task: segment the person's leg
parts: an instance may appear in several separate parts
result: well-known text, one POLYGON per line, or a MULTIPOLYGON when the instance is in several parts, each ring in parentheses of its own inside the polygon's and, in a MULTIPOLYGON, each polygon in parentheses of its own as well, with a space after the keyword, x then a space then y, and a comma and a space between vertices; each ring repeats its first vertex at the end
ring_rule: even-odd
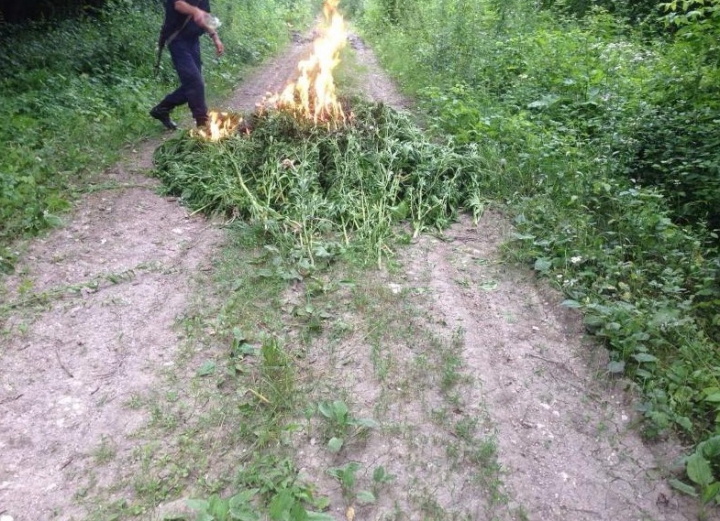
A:
POLYGON ((207 108, 205 100, 204 83, 201 71, 200 44, 198 39, 193 40, 180 40, 172 43, 170 49, 172 58, 181 83, 180 88, 166 97, 167 102, 181 104, 187 102, 193 116, 199 127, 207 122, 207 108))
POLYGON ((204 83, 201 71, 200 44, 198 39, 193 40, 175 40, 168 46, 172 60, 180 81, 180 85, 176 90, 169 94, 155 107, 150 112, 151 116, 159 120, 169 129, 177 128, 176 124, 170 119, 170 112, 176 107, 187 103, 198 126, 204 126, 207 121, 207 107, 205 102, 204 83))
POLYGON ((192 91, 188 96, 188 103, 189 107, 198 127, 206 125, 208 118, 208 109, 206 103, 204 85, 204 79, 202 75, 202 66, 200 50, 200 43, 199 38, 194 41, 191 53, 197 73, 197 80, 192 91))
MULTIPOLYGON (((170 114, 175 107, 185 104, 188 100, 185 94, 185 89, 181 79, 181 84, 176 90, 169 94, 157 105, 151 109, 150 114, 153 118, 157 119, 168 129, 173 130, 177 129, 177 124, 171 119, 170 114)), ((173 50, 174 48, 170 45, 170 52, 174 66, 178 72, 178 76, 180 76, 177 64, 187 61, 187 57, 182 56, 183 52, 182 48, 173 50)))

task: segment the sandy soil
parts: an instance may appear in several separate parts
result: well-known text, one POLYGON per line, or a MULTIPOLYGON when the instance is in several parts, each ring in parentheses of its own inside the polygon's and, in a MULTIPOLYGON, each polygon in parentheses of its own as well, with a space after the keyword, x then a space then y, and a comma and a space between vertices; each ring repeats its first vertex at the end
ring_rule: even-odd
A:
MULTIPOLYGON (((129 160, 104 174, 103 181, 117 186, 82 197, 64 226, 31 244, 18 273, 5 281, 8 301, 19 305, 4 327, 12 333, 2 337, 0 385, 0 514, 17 521, 82 518, 83 511, 73 499, 91 484, 111 484, 115 475, 91 467, 109 450, 121 457, 133 451, 132 433, 147 421, 144 410, 126 406, 135 397, 153 386, 164 367, 172 366, 178 343, 173 324, 187 306, 194 273, 207 268, 223 239, 220 228, 198 216, 192 216, 175 201, 156 195, 156 182, 146 177, 157 142, 147 142, 133 151, 129 160), (30 300, 29 294, 47 296, 30 300)), ((532 520, 682 520, 690 509, 662 481, 666 461, 659 461, 633 430, 632 404, 619 385, 603 384, 596 377, 605 355, 584 341, 578 316, 558 306, 560 297, 543 288, 530 273, 512 269, 499 261, 499 248, 510 228, 501 214, 487 213, 478 228, 463 220, 447 232, 448 242, 426 236, 402 255, 409 269, 399 285, 422 289, 422 305, 445 322, 438 334, 449 335, 458 328, 465 330, 464 370, 479 383, 466 398, 469 403, 482 403, 496 431, 505 484, 532 520)), ((267 91, 277 91, 293 76, 298 60, 310 51, 310 39, 298 39, 286 53, 262 67, 236 90, 227 107, 250 111, 267 91)), ((407 105, 378 66, 369 49, 356 37, 351 42, 359 61, 367 65, 366 96, 400 108, 407 105)), ((384 448, 389 468, 403 448, 384 448)), ((476 499, 462 494, 448 497, 451 502, 467 501, 470 512, 476 499)), ((359 391, 371 401, 373 388, 359 391)), ((486 519, 479 509, 475 519, 486 519)))
MULTIPOLYGON (((152 386, 159 369, 173 362, 176 344, 175 318, 184 309, 193 273, 203 268, 223 238, 219 230, 201 217, 191 217, 176 201, 156 195, 156 182, 131 170, 151 168, 151 154, 158 143, 150 142, 138 147, 135 164, 121 165, 105 174, 103 181, 118 183, 119 189, 95 193, 80 200, 65 226, 32 243, 18 274, 8 279, 9 302, 21 302, 27 292, 52 295, 47 302, 21 308, 6 325, 14 333, 3 340, 0 384, 0 510, 17 520, 37 521, 52 518, 57 513, 62 520, 81 513, 73 504, 73 497, 86 483, 87 469, 92 467, 103 445, 120 455, 133 449, 128 436, 147 420, 141 411, 126 407, 128 400, 152 386)), ((99 483, 111 481, 114 476, 95 474, 99 483)))
POLYGON ((644 445, 637 434, 632 397, 623 391, 623 383, 602 380, 608 357, 603 349, 584 338, 579 315, 561 306, 562 296, 548 289, 546 283, 536 280, 531 272, 514 268, 501 261, 499 247, 512 229, 501 213, 487 212, 475 227, 468 218, 453 226, 442 241, 424 236, 410 261, 420 274, 418 282, 429 288, 433 297, 430 307, 446 320, 449 331, 460 327, 465 333, 464 361, 468 372, 482 383, 471 400, 484 403, 496 429, 500 461, 506 471, 504 479, 516 501, 524 505, 531 520, 607 520, 636 519, 677 520, 692 519, 692 509, 683 498, 677 498, 662 479, 674 455, 662 446, 654 452, 644 445))

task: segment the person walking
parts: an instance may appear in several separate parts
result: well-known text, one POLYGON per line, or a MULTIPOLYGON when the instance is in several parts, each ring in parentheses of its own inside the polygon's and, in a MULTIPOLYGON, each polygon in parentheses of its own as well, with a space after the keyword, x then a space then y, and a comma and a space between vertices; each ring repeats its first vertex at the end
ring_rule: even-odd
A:
POLYGON ((187 103, 198 127, 205 127, 208 119, 204 81, 201 68, 200 37, 207 32, 213 41, 218 57, 224 53, 224 46, 211 22, 210 11, 210 0, 165 0, 165 18, 160 37, 160 50, 164 44, 168 46, 173 64, 180 82, 179 88, 169 94, 157 105, 150 110, 150 116, 160 121, 167 129, 174 130, 178 127, 170 116, 171 111, 176 107, 187 103))

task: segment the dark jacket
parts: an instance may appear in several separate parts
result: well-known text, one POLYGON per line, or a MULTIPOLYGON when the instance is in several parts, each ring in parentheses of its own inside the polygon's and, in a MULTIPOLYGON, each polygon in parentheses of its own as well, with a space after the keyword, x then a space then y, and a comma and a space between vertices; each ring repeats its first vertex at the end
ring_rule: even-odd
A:
MULTIPOLYGON (((178 30, 182 28, 175 38, 182 39, 190 39, 197 38, 203 34, 205 30, 194 22, 191 17, 186 23, 188 16, 177 11, 174 4, 178 0, 165 0, 165 17, 160 38, 164 41, 178 30)), ((207 12, 210 12, 210 0, 185 0, 186 2, 207 12)))

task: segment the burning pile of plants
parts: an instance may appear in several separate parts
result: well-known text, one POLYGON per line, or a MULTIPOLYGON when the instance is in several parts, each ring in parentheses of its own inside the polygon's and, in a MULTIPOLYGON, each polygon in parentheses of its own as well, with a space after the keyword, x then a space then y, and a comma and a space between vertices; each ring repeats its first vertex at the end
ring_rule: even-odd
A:
POLYGON ((459 148, 430 141, 409 118, 384 105, 337 99, 332 73, 347 38, 343 21, 337 10, 337 0, 327 0, 324 8, 325 22, 311 56, 298 64, 299 76, 280 93, 266 98, 249 118, 238 114, 213 113, 207 130, 185 133, 168 141, 155 152, 156 174, 164 181, 167 193, 180 196, 185 204, 196 210, 260 222, 278 240, 289 241, 310 264, 351 247, 380 262, 390 251, 390 238, 397 233, 416 234, 427 228, 444 228, 463 206, 477 213, 481 208, 478 185, 483 171, 481 159, 472 147, 459 148), (395 225, 403 220, 411 223, 411 231, 395 225))
POLYGON ((463 207, 479 212, 482 207, 478 186, 483 176, 483 162, 473 148, 434 143, 407 116, 381 104, 371 104, 357 100, 352 103, 353 115, 342 127, 330 128, 281 110, 259 111, 245 120, 247 128, 217 142, 208 141, 186 133, 169 140, 158 149, 155 156, 156 173, 164 183, 166 193, 176 195, 193 210, 261 222, 277 241, 290 241, 312 263, 347 248, 356 248, 379 262, 389 252, 392 237, 397 234, 416 234, 427 228, 445 228, 463 207), (411 224, 411 228, 394 226, 404 221, 411 224))

